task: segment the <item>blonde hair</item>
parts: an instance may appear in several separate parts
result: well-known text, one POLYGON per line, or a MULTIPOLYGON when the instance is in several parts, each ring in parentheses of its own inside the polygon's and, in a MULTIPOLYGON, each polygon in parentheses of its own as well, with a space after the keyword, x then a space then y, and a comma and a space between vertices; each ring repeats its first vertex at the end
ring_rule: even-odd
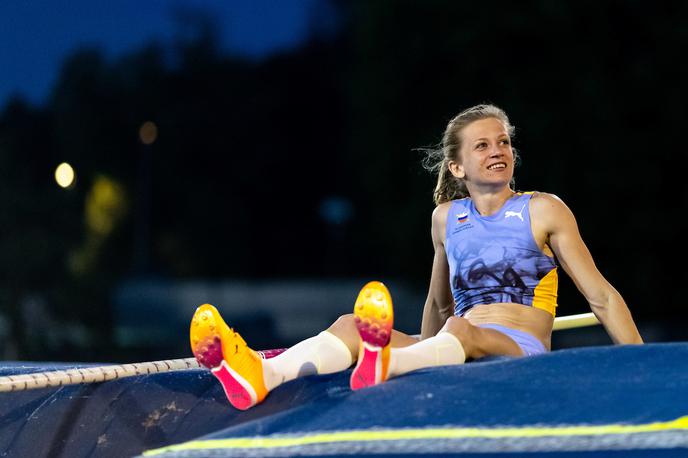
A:
MULTIPOLYGON (((462 130, 470 124, 476 121, 489 118, 496 118, 503 123, 510 137, 514 135, 515 127, 510 124, 508 117, 502 109, 490 104, 479 104, 463 111, 450 120, 445 130, 441 143, 437 148, 425 149, 426 156, 423 161, 423 166, 430 171, 438 174, 438 180, 433 194, 433 198, 436 205, 456 199, 467 197, 469 194, 463 179, 456 178, 447 167, 450 161, 460 161, 460 152, 463 140, 461 134, 462 130)), ((518 161, 518 155, 514 148, 514 161, 518 161)), ((513 189, 514 183, 513 177, 511 183, 513 189)))

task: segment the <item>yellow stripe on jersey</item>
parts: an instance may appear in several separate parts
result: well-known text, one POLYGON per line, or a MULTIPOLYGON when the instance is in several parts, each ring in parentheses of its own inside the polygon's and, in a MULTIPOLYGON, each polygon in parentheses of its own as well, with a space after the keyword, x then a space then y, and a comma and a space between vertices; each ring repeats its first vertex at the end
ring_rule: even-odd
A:
POLYGON ((557 268, 555 267, 543 277, 535 288, 532 306, 546 311, 553 316, 556 316, 557 299, 558 289, 558 277, 557 268))

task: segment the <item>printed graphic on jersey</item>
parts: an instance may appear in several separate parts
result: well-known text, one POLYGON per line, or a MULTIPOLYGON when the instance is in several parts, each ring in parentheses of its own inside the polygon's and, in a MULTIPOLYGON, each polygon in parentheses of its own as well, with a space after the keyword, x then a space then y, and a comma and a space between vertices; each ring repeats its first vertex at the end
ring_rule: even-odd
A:
POLYGON ((528 204, 532 194, 518 193, 506 201, 503 207, 493 214, 484 216, 479 214, 472 201, 468 198, 454 201, 450 210, 456 218, 456 223, 448 227, 445 245, 449 264, 451 288, 455 303, 455 315, 462 315, 477 304, 504 303, 516 303, 543 309, 554 315, 557 301, 557 269, 555 260, 544 254, 533 239, 528 204))

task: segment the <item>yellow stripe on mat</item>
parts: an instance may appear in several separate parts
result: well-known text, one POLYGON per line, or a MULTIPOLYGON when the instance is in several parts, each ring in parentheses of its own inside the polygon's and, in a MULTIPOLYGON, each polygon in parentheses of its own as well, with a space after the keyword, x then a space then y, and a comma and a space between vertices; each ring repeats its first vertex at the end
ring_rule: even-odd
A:
POLYGON ((671 421, 632 425, 615 424, 582 426, 482 428, 434 428, 424 429, 420 428, 377 430, 355 430, 287 436, 218 439, 199 441, 194 441, 153 450, 144 453, 145 457, 170 452, 193 450, 224 449, 249 449, 262 450, 283 447, 303 446, 328 443, 411 440, 480 438, 487 439, 587 436, 645 433, 672 430, 688 430, 688 415, 671 421))

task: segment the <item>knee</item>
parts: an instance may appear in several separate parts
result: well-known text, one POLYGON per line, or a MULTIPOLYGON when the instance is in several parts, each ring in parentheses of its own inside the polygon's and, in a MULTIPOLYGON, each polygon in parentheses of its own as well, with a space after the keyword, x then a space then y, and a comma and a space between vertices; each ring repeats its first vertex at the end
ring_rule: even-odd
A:
POLYGON ((358 353, 359 340, 360 340, 355 323, 353 314, 346 314, 339 317, 327 330, 329 332, 337 337, 344 342, 350 350, 354 359, 358 353))
POLYGON ((453 316, 448 318, 443 327, 442 330, 443 331, 449 332, 455 336, 461 341, 463 342, 470 339, 473 327, 467 319, 461 317, 453 316))
POLYGON ((346 314, 338 317, 328 330, 329 331, 355 332, 356 330, 354 318, 354 314, 346 314))

